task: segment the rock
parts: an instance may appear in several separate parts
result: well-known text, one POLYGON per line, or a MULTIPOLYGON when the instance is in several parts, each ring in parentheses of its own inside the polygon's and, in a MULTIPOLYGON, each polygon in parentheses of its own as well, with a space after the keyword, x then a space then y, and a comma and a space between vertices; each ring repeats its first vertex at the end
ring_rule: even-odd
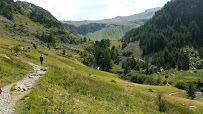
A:
POLYGON ((194 106, 187 106, 190 108, 197 108, 194 106))
POLYGON ((153 92, 153 90, 152 89, 148 89, 149 92, 153 92))
POLYGON ((34 78, 32 76, 28 75, 28 78, 34 78))
POLYGON ((48 104, 52 103, 51 102, 48 98, 43 97, 43 100, 48 104))
POLYGON ((21 90, 26 91, 28 90, 28 88, 24 88, 21 90))
POLYGON ((197 73, 197 70, 193 70, 194 73, 197 73))
POLYGON ((190 108, 197 108, 194 106, 187 106, 190 108))
POLYGON ((160 68, 160 71, 163 72, 165 70, 162 68, 160 68))
POLYGON ((23 84, 21 85, 17 85, 15 88, 16 90, 21 91, 28 91, 28 88, 23 84))
POLYGON ((0 56, 1 56, 7 59, 11 59, 5 54, 0 54, 0 56))

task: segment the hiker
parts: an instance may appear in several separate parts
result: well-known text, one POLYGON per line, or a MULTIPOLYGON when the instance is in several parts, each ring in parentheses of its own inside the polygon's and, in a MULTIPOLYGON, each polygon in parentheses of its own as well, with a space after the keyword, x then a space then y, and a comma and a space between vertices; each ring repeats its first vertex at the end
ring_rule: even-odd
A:
POLYGON ((42 55, 40 56, 41 66, 43 63, 43 56, 42 55))
POLYGON ((0 95, 2 93, 1 86, 1 79, 0 82, 0 95))

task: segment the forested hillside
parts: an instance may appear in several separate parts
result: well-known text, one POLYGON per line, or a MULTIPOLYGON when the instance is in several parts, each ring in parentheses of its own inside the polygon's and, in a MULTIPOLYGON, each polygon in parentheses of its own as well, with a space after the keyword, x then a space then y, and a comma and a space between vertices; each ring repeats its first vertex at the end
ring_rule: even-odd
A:
POLYGON ((193 47, 201 53, 198 54, 202 55, 203 39, 203 0, 172 0, 165 5, 160 11, 156 12, 152 19, 148 21, 140 27, 127 33, 123 39, 124 48, 128 43, 140 40, 140 46, 143 51, 143 55, 147 55, 156 52, 160 52, 154 55, 152 62, 154 65, 161 66, 165 68, 172 68, 176 67, 176 63, 182 65, 178 65, 182 68, 180 69, 189 69, 189 62, 187 53, 183 52, 182 48, 189 47, 193 47))

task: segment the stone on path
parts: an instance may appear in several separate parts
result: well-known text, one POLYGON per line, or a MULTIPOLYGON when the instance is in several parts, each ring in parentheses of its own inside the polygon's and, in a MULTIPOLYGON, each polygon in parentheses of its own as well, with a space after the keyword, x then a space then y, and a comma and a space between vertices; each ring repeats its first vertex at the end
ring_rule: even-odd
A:
POLYGON ((33 84, 34 86, 35 81, 39 79, 42 75, 46 73, 46 70, 40 70, 43 69, 47 69, 42 66, 33 64, 34 63, 29 63, 34 69, 34 73, 31 72, 31 73, 25 76, 25 78, 19 81, 9 85, 3 87, 2 89, 2 93, 0 95, 0 114, 13 114, 15 110, 15 105, 17 100, 21 98, 25 95, 31 91, 33 84), (10 92, 11 88, 13 85, 17 85, 15 87, 16 90, 13 92, 16 93, 11 95, 10 92), (16 99, 11 99, 14 98, 16 99))

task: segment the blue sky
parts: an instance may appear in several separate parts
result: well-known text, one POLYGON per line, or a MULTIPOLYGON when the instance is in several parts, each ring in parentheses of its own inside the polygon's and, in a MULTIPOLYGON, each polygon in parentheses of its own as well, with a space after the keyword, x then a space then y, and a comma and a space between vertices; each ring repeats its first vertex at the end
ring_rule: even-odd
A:
POLYGON ((22 1, 26 1, 34 4, 38 6, 40 6, 49 11, 59 20, 73 20, 77 21, 86 20, 97 20, 109 18, 113 18, 117 16, 126 16, 136 14, 145 11, 145 10, 150 8, 161 7, 170 0, 19 0, 22 1))

